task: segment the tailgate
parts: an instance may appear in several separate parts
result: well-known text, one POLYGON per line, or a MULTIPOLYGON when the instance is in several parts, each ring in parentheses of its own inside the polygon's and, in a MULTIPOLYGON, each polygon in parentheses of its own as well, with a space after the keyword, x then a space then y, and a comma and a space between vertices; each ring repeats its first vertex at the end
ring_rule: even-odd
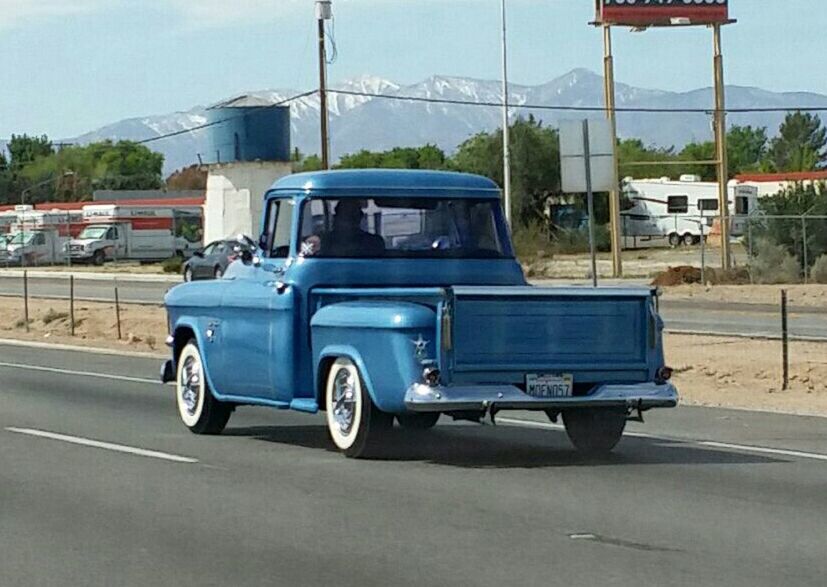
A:
POLYGON ((460 288, 453 289, 453 340, 450 364, 454 381, 520 382, 527 373, 572 373, 576 382, 644 381, 649 379, 650 357, 654 352, 656 320, 652 303, 653 291, 642 288, 544 288, 524 287, 460 288))

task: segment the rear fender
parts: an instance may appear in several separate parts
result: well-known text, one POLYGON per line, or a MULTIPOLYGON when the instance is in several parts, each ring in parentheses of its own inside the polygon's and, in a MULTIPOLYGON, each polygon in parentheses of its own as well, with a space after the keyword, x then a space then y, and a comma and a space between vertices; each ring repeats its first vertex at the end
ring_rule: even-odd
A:
POLYGON ((333 345, 327 347, 320 353, 318 363, 315 372, 315 379, 316 399, 320 409, 325 409, 325 397, 324 397, 328 374, 329 366, 339 358, 346 358, 352 361, 358 368, 365 386, 374 404, 379 405, 377 395, 370 374, 362 357, 358 350, 351 346, 347 345, 333 345))
POLYGON ((389 413, 405 413, 404 395, 410 385, 420 381, 424 367, 437 362, 436 312, 428 306, 409 302, 372 300, 357 302, 344 302, 322 307, 311 320, 316 395, 320 407, 324 406, 324 392, 328 366, 337 357, 347 357, 358 367, 370 397, 378 408, 389 413))

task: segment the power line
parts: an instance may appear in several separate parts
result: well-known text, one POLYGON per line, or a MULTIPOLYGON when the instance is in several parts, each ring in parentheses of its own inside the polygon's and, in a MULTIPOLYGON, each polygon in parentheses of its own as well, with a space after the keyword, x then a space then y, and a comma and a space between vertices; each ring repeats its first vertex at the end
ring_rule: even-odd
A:
MULTIPOLYGON (((330 89, 329 93, 402 101, 427 103, 502 108, 502 102, 484 101, 470 101, 444 98, 435 98, 374 93, 350 90, 330 89)), ((644 107, 615 107, 614 112, 649 113, 693 113, 712 114, 716 112, 716 108, 666 108, 644 107)), ((774 107, 730 108, 724 110, 728 113, 763 113, 800 111, 801 112, 827 112, 827 106, 805 106, 801 107, 774 107)), ((606 112, 606 108, 602 106, 580 106, 548 105, 524 103, 520 104, 511 103, 510 108, 558 111, 589 112, 606 112)))
POLYGON ((172 132, 142 140, 135 141, 136 144, 146 144, 161 140, 191 133, 218 125, 237 119, 256 115, 265 110, 276 107, 316 94, 318 90, 309 91, 294 95, 263 107, 259 110, 225 118, 186 129, 172 132))

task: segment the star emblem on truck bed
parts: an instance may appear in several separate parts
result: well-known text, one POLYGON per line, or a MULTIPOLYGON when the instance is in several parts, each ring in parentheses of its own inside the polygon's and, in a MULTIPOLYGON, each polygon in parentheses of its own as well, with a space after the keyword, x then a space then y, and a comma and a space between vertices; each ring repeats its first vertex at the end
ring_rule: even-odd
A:
POLYGON ((419 338, 410 340, 410 341, 414 346, 414 354, 418 360, 423 360, 427 358, 427 349, 430 342, 424 338, 420 333, 418 337, 419 338))

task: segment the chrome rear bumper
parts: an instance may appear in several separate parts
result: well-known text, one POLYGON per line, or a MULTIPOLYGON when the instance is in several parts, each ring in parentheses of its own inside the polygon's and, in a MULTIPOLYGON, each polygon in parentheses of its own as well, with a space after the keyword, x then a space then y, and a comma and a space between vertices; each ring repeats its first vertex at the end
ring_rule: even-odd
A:
POLYGON ((655 408, 668 408, 677 406, 679 399, 677 389, 671 384, 642 383, 630 385, 599 385, 590 395, 564 398, 541 398, 530 396, 517 387, 512 385, 448 386, 431 387, 423 384, 415 384, 408 389, 405 396, 405 404, 408 410, 415 412, 484 411, 493 410, 543 410, 552 409, 559 410, 588 407, 621 407, 644 410, 655 408))

